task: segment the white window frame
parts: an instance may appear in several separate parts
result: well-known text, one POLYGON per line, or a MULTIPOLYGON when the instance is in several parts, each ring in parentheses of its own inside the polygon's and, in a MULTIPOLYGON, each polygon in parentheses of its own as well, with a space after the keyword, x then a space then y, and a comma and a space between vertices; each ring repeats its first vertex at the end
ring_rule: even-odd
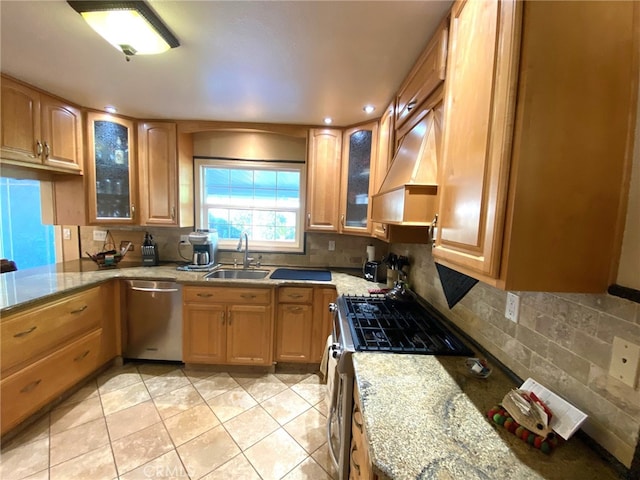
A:
MULTIPOLYGON (((208 229, 207 213, 210 205, 206 203, 204 183, 204 172, 207 167, 216 167, 236 169, 276 171, 298 171, 300 175, 300 200, 296 215, 296 233, 294 242, 284 245, 279 242, 258 241, 249 237, 249 250, 253 252, 276 253, 304 253, 304 219, 306 191, 306 166, 304 161, 257 161, 221 158, 194 157, 194 200, 196 229, 208 229)), ((220 250, 235 251, 238 244, 238 239, 219 239, 218 246, 220 250)))

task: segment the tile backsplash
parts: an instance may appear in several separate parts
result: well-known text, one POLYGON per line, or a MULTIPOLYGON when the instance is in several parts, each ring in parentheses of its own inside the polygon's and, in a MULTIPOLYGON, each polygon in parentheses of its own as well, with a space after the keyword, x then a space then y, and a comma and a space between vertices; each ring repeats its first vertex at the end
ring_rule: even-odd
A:
MULTIPOLYGON (((278 254, 260 253, 252 256, 262 255, 262 263, 266 265, 277 265, 323 267, 361 268, 366 258, 366 246, 373 243, 376 247, 376 256, 380 259, 386 254, 387 244, 383 242, 366 237, 349 236, 325 233, 306 233, 306 246, 304 254, 278 254), (335 250, 329 252, 328 247, 330 241, 335 242, 335 250)), ((189 234, 193 229, 129 227, 131 228, 109 228, 117 250, 123 241, 131 241, 134 246, 134 250, 127 253, 125 259, 130 262, 141 262, 141 246, 145 232, 149 232, 157 244, 161 261, 190 261, 192 252, 190 244, 180 245, 180 236, 189 234)), ((80 227, 80 240, 82 257, 87 257, 85 252, 94 253, 101 251, 103 247, 103 241, 93 241, 93 233, 95 229, 107 230, 107 227, 80 227)), ((218 262, 232 264, 235 259, 241 261, 243 253, 234 251, 220 251, 218 262)))
POLYGON ((433 304, 456 325, 475 340, 523 380, 530 376, 590 415, 583 427, 584 431, 625 465, 630 467, 638 440, 640 428, 640 391, 631 387, 608 375, 613 337, 619 337, 640 346, 640 304, 606 294, 575 294, 528 292, 516 292, 520 298, 519 320, 517 324, 505 318, 506 293, 480 282, 452 309, 447 306, 430 248, 424 245, 396 244, 389 249, 396 254, 408 254, 412 266, 409 275, 410 286, 420 296, 433 304))

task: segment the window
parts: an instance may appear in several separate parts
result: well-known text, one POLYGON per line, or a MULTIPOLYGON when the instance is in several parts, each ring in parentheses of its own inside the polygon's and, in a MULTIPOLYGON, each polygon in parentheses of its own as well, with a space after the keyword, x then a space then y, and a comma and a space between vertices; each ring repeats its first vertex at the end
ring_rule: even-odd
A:
POLYGON ((40 182, 36 180, 0 177, 0 209, 1 213, 0 246, 0 257, 15 261, 16 265, 19 270, 52 264, 56 263, 54 229, 53 225, 43 225, 41 217, 40 182))
POLYGON ((250 250, 255 251, 284 252, 303 252, 303 233, 302 208, 304 168, 304 163, 230 160, 195 158, 195 164, 197 196, 196 201, 196 227, 202 229, 217 230, 220 249, 235 249, 243 231, 247 231, 250 241, 250 250))

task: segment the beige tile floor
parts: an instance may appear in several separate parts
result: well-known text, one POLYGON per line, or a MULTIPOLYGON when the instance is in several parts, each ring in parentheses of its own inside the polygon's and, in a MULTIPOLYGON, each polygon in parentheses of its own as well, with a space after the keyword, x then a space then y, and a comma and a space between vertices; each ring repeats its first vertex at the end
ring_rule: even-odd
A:
POLYGON ((326 445, 326 413, 325 386, 318 375, 283 373, 270 374, 220 373, 187 370, 177 365, 144 363, 114 367, 85 386, 35 423, 2 446, 0 461, 0 477, 4 480, 40 480, 161 479, 322 480, 336 478, 326 445))

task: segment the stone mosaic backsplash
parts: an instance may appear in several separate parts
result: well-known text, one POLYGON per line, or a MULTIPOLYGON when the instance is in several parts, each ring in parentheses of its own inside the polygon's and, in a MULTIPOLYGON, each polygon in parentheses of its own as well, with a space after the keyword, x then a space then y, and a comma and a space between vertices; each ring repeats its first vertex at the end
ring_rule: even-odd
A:
POLYGON ((613 337, 619 337, 640 345, 640 304, 606 294, 575 294, 528 292, 516 292, 520 297, 520 309, 518 325, 505 318, 506 293, 480 282, 452 309, 448 308, 429 247, 425 245, 395 244, 389 250, 399 255, 408 255, 412 265, 409 275, 410 286, 419 295, 433 304, 455 324, 475 340, 522 379, 532 377, 587 413, 589 417, 582 429, 629 468, 638 440, 640 428, 640 390, 632 388, 608 375, 613 337))

